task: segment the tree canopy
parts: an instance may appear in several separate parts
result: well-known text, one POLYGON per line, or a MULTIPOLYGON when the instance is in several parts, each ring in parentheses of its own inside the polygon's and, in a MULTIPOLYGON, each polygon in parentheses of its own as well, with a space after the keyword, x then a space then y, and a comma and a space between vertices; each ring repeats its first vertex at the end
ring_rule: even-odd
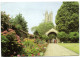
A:
POLYGON ((39 26, 32 27, 32 31, 36 32, 35 31, 37 30, 40 36, 41 35, 42 35, 46 33, 49 29, 54 28, 54 26, 52 22, 47 22, 49 23, 44 22, 42 23, 40 23, 39 26))
POLYGON ((61 32, 62 31, 66 32, 67 33, 77 31, 78 33, 79 29, 79 3, 77 2, 63 2, 62 6, 60 8, 57 13, 55 23, 56 21, 56 26, 57 30, 61 32))
POLYGON ((17 26, 16 27, 16 28, 21 29, 26 32, 28 32, 27 23, 22 15, 23 14, 18 14, 16 17, 11 19, 10 21, 12 24, 13 25, 17 26))

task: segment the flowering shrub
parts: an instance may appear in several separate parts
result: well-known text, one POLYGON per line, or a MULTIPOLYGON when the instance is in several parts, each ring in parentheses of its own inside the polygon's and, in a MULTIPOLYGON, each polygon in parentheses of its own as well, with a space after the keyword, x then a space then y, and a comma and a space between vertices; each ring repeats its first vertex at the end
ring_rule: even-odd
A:
POLYGON ((25 56, 43 56, 47 46, 47 43, 45 41, 38 39, 38 41, 35 39, 31 39, 27 38, 23 39, 23 41, 20 40, 20 38, 13 29, 8 29, 8 32, 7 30, 2 32, 1 39, 2 37, 1 42, 2 46, 0 47, 2 47, 2 51, 1 51, 3 56, 18 56, 16 57, 25 56), (44 43, 44 44, 43 45, 43 43, 44 43))
POLYGON ((1 45, 2 51, 2 56, 11 56, 19 54, 21 54, 22 46, 20 38, 13 29, 8 29, 8 32, 7 30, 2 32, 2 33, 1 37, 2 35, 1 40, 2 38, 1 42, 2 46, 1 45), (5 42, 5 43, 4 44, 4 42, 5 42), (5 51, 4 52, 4 50, 5 50, 5 51))
POLYGON ((25 38, 25 39, 22 40, 25 41, 29 41, 27 40, 34 42, 36 40, 34 39, 25 38))
POLYGON ((25 48, 23 48, 25 56, 43 56, 47 46, 46 42, 45 44, 38 44, 34 42, 35 40, 33 39, 31 39, 25 38, 23 41, 23 46, 24 44, 25 48), (34 40, 34 41, 31 41, 33 40, 34 40))

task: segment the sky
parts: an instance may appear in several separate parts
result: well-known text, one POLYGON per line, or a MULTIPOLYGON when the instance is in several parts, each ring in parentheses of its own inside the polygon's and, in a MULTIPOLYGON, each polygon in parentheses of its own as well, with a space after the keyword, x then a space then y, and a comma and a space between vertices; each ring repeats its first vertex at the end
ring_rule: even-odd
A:
POLYGON ((28 31, 30 34, 34 34, 33 33, 31 30, 32 27, 37 26, 42 22, 43 22, 43 21, 45 18, 45 12, 48 11, 48 13, 52 11, 53 13, 53 24, 56 25, 55 22, 56 15, 58 10, 62 4, 62 2, 5 2, 1 3, 1 11, 5 11, 7 15, 8 14, 11 15, 9 16, 14 18, 17 14, 21 13, 25 20, 26 21, 28 22, 27 26, 28 24, 28 31))

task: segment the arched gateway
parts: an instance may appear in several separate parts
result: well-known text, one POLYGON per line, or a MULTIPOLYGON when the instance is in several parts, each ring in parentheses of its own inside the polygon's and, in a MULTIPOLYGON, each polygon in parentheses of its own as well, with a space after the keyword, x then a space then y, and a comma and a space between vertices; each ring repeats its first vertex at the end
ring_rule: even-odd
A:
POLYGON ((51 42, 53 42, 54 39, 58 42, 57 43, 61 41, 56 37, 58 33, 58 31, 52 28, 53 29, 51 29, 45 33, 47 36, 52 35, 50 34, 55 35, 55 38, 52 38, 50 41, 51 42))

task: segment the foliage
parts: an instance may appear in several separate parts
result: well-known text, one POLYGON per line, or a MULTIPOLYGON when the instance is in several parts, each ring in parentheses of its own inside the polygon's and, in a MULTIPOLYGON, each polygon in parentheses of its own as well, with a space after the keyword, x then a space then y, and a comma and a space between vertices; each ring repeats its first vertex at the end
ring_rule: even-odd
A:
POLYGON ((62 41, 65 42, 67 41, 69 36, 67 36, 69 35, 64 32, 59 32, 57 36, 60 40, 62 43, 62 41))
POLYGON ((69 35, 70 40, 73 42, 79 42, 79 32, 70 32, 69 35))
POLYGON ((55 35, 51 34, 49 35, 49 39, 51 39, 55 38, 55 35))
POLYGON ((2 51, 2 56, 8 56, 20 54, 22 49, 22 45, 20 39, 18 35, 16 35, 15 31, 11 29, 8 29, 8 32, 7 30, 2 32, 2 37, 0 38, 2 39, 1 42, 2 47, 1 45, 2 50, 1 53, 2 51))
POLYGON ((1 11, 1 31, 3 31, 7 29, 8 29, 10 24, 9 23, 10 18, 9 15, 8 16, 5 12, 1 11))
POLYGON ((34 33, 34 35, 40 36, 39 35, 39 33, 37 29, 34 33))
POLYGON ((45 35, 42 35, 42 39, 45 40, 49 40, 49 37, 45 35))
POLYGON ((56 20, 56 26, 57 30, 61 31, 59 32, 63 31, 67 33, 72 32, 79 31, 79 3, 77 2, 63 2, 62 6, 60 8, 57 13, 56 18, 55 22, 56 20))
POLYGON ((35 43, 40 44, 46 43, 45 40, 42 40, 38 38, 35 40, 35 43))
POLYGON ((1 39, 2 37, 1 42, 6 44, 6 43, 10 41, 3 35, 1 35, 1 39))
POLYGON ((25 46, 26 48, 27 46, 30 47, 28 46, 32 47, 34 43, 32 42, 36 41, 34 39, 30 39, 26 38, 22 40, 25 41, 23 43, 25 46))
POLYGON ((66 42, 71 43, 69 42, 74 43, 80 42, 79 41, 79 32, 71 32, 68 34, 64 32, 59 32, 57 36, 60 40, 62 42, 66 42))
POLYGON ((42 44, 36 44, 34 39, 30 39, 26 38, 23 40, 24 49, 23 47, 24 53, 22 53, 26 56, 42 56, 45 51, 45 49, 47 45, 47 44, 42 45, 44 44, 40 45, 42 44))
POLYGON ((37 30, 37 26, 35 26, 31 28, 31 31, 35 32, 37 30))
POLYGON ((34 30, 34 34, 37 33, 39 35, 43 35, 50 29, 54 27, 54 26, 52 22, 45 23, 47 22, 42 22, 44 23, 40 23, 39 26, 32 27, 32 30, 34 30))
POLYGON ((1 51, 2 53, 2 55, 6 54, 4 53, 7 52, 8 48, 6 48, 9 41, 4 35, 1 35, 1 42, 2 46, 4 46, 1 51))
POLYGON ((11 19, 10 22, 11 23, 13 23, 11 24, 17 27, 15 28, 21 29, 26 32, 28 32, 27 23, 22 15, 23 14, 18 14, 16 17, 11 19))
POLYGON ((60 45, 73 51, 79 54, 79 43, 57 43, 60 45))

